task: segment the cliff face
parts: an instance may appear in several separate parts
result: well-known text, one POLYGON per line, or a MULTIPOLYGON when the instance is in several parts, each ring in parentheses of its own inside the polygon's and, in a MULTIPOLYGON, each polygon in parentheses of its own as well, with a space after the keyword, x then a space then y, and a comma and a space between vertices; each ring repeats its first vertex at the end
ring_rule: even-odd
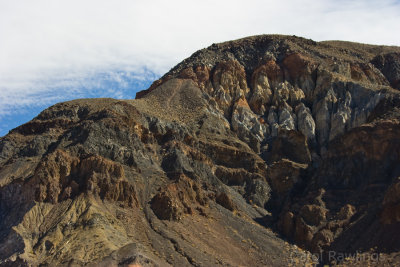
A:
POLYGON ((341 42, 316 42, 297 37, 281 36, 257 36, 214 45, 197 52, 174 68, 148 89, 138 93, 136 100, 93 99, 60 103, 44 111, 32 121, 13 130, 0 141, 0 265, 85 265, 127 265, 136 263, 144 266, 171 265, 186 266, 241 265, 252 266, 297 264, 314 260, 304 250, 317 254, 322 262, 334 260, 329 253, 382 253, 381 261, 391 262, 400 251, 399 232, 400 220, 399 159, 400 147, 400 109, 399 82, 400 48, 341 42))

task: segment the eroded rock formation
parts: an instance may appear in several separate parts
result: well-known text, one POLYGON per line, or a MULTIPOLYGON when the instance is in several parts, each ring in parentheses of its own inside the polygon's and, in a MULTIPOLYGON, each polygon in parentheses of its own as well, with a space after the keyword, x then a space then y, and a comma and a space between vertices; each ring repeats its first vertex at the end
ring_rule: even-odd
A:
POLYGON ((392 263, 400 252, 399 232, 400 216, 399 165, 400 141, 399 48, 342 42, 316 42, 293 36, 271 36, 265 35, 217 44, 197 52, 171 70, 148 89, 137 93, 137 100, 120 100, 106 99, 78 100, 57 104, 44 111, 33 120, 13 130, 0 141, 0 265, 92 265, 194 266, 284 266, 314 261, 306 251, 317 253, 319 262, 327 263, 333 260, 328 252, 369 253, 371 249, 382 254, 381 261, 374 264, 392 263))

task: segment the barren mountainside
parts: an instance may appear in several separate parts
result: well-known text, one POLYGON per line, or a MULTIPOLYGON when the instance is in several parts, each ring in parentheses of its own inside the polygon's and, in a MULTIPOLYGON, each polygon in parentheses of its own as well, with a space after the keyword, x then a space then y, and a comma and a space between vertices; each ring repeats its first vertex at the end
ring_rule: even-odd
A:
POLYGON ((295 266, 314 263, 365 266, 397 265, 400 258, 400 48, 336 41, 318 42, 294 36, 262 35, 213 45, 197 52, 179 64, 145 90, 138 93, 135 100, 83 99, 56 104, 40 113, 37 117, 0 138, 0 266, 289 266, 295 266))

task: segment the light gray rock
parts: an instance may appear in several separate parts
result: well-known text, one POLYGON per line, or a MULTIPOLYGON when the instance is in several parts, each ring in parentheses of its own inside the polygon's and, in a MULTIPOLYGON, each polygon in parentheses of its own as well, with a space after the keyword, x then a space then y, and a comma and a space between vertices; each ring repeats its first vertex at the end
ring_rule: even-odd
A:
POLYGON ((329 137, 329 141, 332 140, 339 135, 344 133, 346 129, 347 122, 351 120, 351 112, 352 112, 350 107, 351 103, 351 94, 347 90, 346 94, 345 99, 339 102, 339 104, 338 111, 334 114, 332 115, 331 122, 331 127, 329 137))
POLYGON ((293 88, 288 82, 284 82, 279 84, 278 87, 274 88, 274 92, 272 102, 274 105, 278 105, 284 102, 288 101, 288 100, 290 96, 290 89, 293 88))
POLYGON ((249 139, 251 134, 254 134, 259 141, 263 140, 265 135, 267 132, 267 127, 259 122, 257 115, 252 112, 249 108, 240 106, 235 106, 232 116, 231 121, 233 130, 237 133, 240 139, 245 140, 249 139))
POLYGON ((344 132, 346 128, 346 124, 349 119, 349 114, 345 111, 339 111, 332 116, 331 123, 331 128, 329 136, 329 141, 330 141, 336 137, 344 132))
POLYGON ((295 115, 286 107, 285 107, 279 111, 279 126, 284 129, 289 130, 295 130, 296 128, 296 124, 295 115))
POLYGON ((300 103, 296 108, 297 120, 298 130, 301 132, 306 136, 307 140, 315 140, 315 122, 311 114, 310 109, 306 107, 303 103, 300 103))
POLYGON ((331 123, 331 111, 333 106, 337 101, 335 94, 331 88, 327 93, 325 97, 316 103, 313 109, 313 113, 315 118, 317 141, 321 146, 325 146, 329 138, 330 129, 331 123))

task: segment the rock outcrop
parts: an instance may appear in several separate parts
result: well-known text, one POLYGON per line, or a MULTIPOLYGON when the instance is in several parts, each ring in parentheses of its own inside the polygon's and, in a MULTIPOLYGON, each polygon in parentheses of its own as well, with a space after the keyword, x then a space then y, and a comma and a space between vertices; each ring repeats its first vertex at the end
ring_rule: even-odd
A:
POLYGON ((371 262, 360 258, 356 264, 393 264, 400 253, 399 231, 400 217, 399 165, 400 107, 399 80, 400 48, 341 42, 317 42, 293 36, 264 35, 251 37, 210 46, 193 54, 145 90, 138 93, 135 100, 85 99, 56 104, 0 139, 0 266, 79 266, 83 265, 104 266, 122 265, 159 266, 285 266, 320 262, 354 264, 348 259, 331 256, 342 253, 368 255, 372 250, 380 255, 379 261, 371 262))

